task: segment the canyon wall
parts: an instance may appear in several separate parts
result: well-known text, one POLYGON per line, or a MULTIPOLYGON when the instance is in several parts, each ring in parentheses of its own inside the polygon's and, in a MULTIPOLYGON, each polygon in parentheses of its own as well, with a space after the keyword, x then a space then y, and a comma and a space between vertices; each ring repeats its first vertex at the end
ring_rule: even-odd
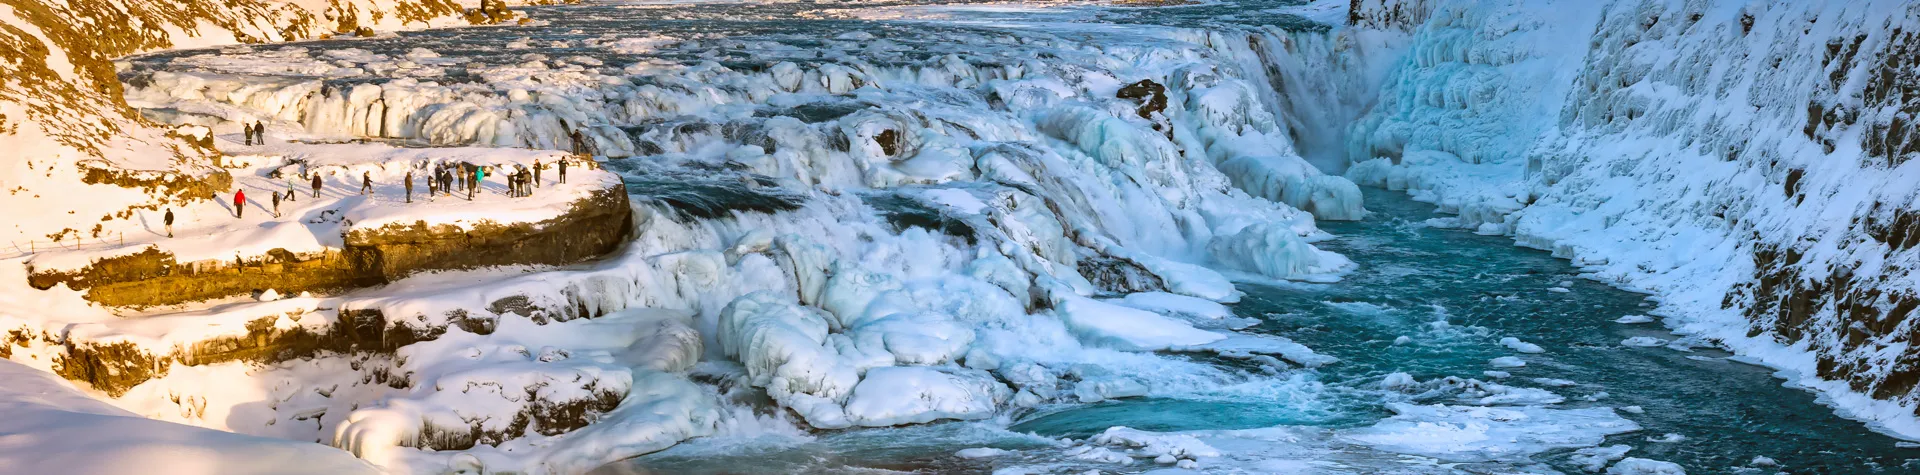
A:
POLYGON ((1443 223, 1488 234, 1509 233, 1522 245, 1546 249, 1583 265, 1593 278, 1658 295, 1661 314, 1677 332, 1719 342, 1757 361, 1792 371, 1832 399, 1841 412, 1892 432, 1920 436, 1913 417, 1920 404, 1920 353, 1909 348, 1920 335, 1916 309, 1916 206, 1920 206, 1920 169, 1908 162, 1917 150, 1914 115, 1920 108, 1913 52, 1920 47, 1920 6, 1898 1, 1784 1, 1623 0, 1595 2, 1355 2, 1355 29, 1409 32, 1411 42, 1372 109, 1349 128, 1350 177, 1361 183, 1403 189, 1458 216, 1443 223))

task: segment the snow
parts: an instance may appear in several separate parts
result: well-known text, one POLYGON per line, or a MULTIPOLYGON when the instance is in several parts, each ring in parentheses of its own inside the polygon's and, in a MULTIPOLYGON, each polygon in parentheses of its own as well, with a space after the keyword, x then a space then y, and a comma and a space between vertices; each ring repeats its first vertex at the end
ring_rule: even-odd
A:
POLYGON ((991 417, 999 406, 1011 397, 1011 391, 1003 384, 984 372, 963 370, 943 371, 925 367, 887 367, 870 369, 853 392, 846 406, 848 417, 856 425, 876 427, 929 422, 941 419, 979 419, 991 417))
POLYGON ((176 263, 230 262, 238 255, 254 261, 279 248, 301 256, 339 250, 345 245, 343 235, 357 229, 376 230, 389 225, 450 225, 469 230, 487 224, 539 223, 566 214, 572 203, 619 184, 618 177, 586 166, 557 152, 484 148, 448 148, 416 149, 380 144, 280 144, 249 146, 232 145, 229 149, 242 154, 231 158, 235 189, 222 191, 218 199, 191 205, 136 211, 148 223, 159 223, 167 209, 176 213, 175 238, 168 238, 162 228, 153 225, 107 245, 36 253, 26 261, 37 270, 78 270, 97 260, 154 249, 173 254, 176 263), (434 165, 466 163, 496 167, 532 166, 536 160, 548 169, 542 177, 543 185, 530 197, 507 197, 505 175, 490 172, 475 200, 468 201, 462 192, 451 196, 428 196, 427 176, 434 165), (234 190, 247 191, 247 211, 236 220, 231 207, 234 190), (566 184, 559 183, 553 168, 560 159, 575 161, 566 184), (318 198, 313 197, 305 176, 322 174, 324 186, 318 198), (271 196, 293 190, 295 199, 279 204, 280 216, 274 216, 271 196), (404 180, 410 170, 415 180, 411 203, 407 202, 404 180), (372 195, 360 195, 362 176, 372 177, 374 186, 372 195))
POLYGON ((1209 300, 1161 292, 1140 292, 1127 295, 1121 299, 1108 300, 1106 302, 1164 314, 1176 314, 1197 319, 1220 320, 1234 317, 1232 311, 1224 305, 1209 300))
POLYGON ((126 473, 184 474, 213 473, 254 474, 317 474, 382 473, 374 467, 344 452, 318 444, 243 435, 144 418, 87 396, 55 376, 9 361, 0 361, 0 378, 8 382, 0 390, 0 433, 9 434, 0 441, 0 466, 21 473, 113 474, 126 473))
POLYGON ((1133 351, 1149 351, 1202 345, 1226 339, 1223 335, 1194 328, 1187 323, 1150 312, 1107 303, 1075 295, 1056 293, 1053 307, 1064 323, 1086 344, 1133 351))
POLYGON ((1661 338, 1646 336, 1637 336, 1625 339, 1620 342, 1621 345, 1632 347, 1657 347, 1667 345, 1669 341, 1661 338))
MULTIPOLYGON (((1910 209, 1918 169, 1873 150, 1868 136, 1890 124, 1880 116, 1889 104, 1870 97, 1877 59, 1907 54, 1891 32, 1913 29, 1901 1, 1818 1, 1757 4, 1661 2, 1496 2, 1438 1, 1403 31, 1379 31, 1407 42, 1379 93, 1379 102, 1348 127, 1349 177, 1359 184, 1402 190, 1455 216, 1431 221, 1438 225, 1512 236, 1517 243, 1575 261, 1591 279, 1657 295, 1662 323, 1796 376, 1796 385, 1822 393, 1822 402, 1880 432, 1920 438, 1912 394, 1877 401, 1854 388, 1876 387, 1900 367, 1887 358, 1912 344, 1891 332, 1848 341, 1850 320, 1823 296, 1810 303, 1813 314, 1775 323, 1789 313, 1776 295, 1787 287, 1761 289, 1765 279, 1825 280, 1841 267, 1854 282, 1875 281, 1852 292, 1912 293, 1915 252, 1868 237, 1855 223, 1890 219, 1893 209, 1910 209), (1756 268, 1769 249, 1796 256, 1774 270, 1756 268), (1822 360, 1857 369, 1817 379, 1822 360), (1777 329, 1749 335, 1750 328, 1777 329)), ((1650 317, 1633 315, 1620 323, 1650 323, 1650 317)), ((1892 308, 1883 298, 1869 306, 1892 308)))
MULTIPOLYGON (((1207 352, 1252 362, 1270 372, 1338 362, 1284 337, 1237 332, 1250 324, 1222 304, 1240 300, 1234 281, 1334 281, 1355 263, 1313 244, 1329 238, 1313 221, 1364 218, 1358 183, 1406 190, 1454 215, 1431 223, 1502 235, 1579 260, 1598 278, 1678 296, 1658 311, 1671 326, 1809 375, 1812 351, 1836 351, 1743 335, 1749 323, 1716 305, 1750 271, 1751 249, 1720 217, 1738 214, 1776 243, 1800 238, 1780 229, 1840 229, 1841 218, 1763 211, 1790 208, 1764 174, 1718 163, 1718 146, 1782 135, 1787 164, 1807 161, 1796 122, 1807 101, 1759 98, 1759 112, 1697 102, 1709 85, 1670 56, 1689 51, 1703 67, 1738 67, 1750 40, 1812 50, 1820 40, 1726 39, 1733 10, 1715 6, 1701 32, 1667 30, 1641 40, 1628 8, 1562 0, 1528 11, 1515 2, 1438 1, 1405 38, 1371 31, 1289 32, 1264 27, 1015 23, 926 29, 916 38, 849 30, 804 46, 747 34, 622 33, 578 40, 513 39, 502 58, 460 57, 451 49, 265 48, 245 54, 181 53, 161 68, 126 59, 128 101, 189 132, 210 131, 239 187, 263 198, 303 171, 326 175, 328 195, 286 204, 287 218, 227 219, 221 200, 182 205, 178 239, 127 225, 128 243, 48 251, 12 261, 63 270, 154 246, 186 263, 284 249, 300 253, 340 250, 345 230, 413 224, 541 223, 590 192, 632 182, 637 238, 606 261, 563 268, 508 268, 417 276, 390 286, 325 296, 263 295, 120 318, 66 290, 0 289, 0 302, 46 315, 0 314, 0 322, 162 353, 216 337, 246 337, 263 320, 275 330, 321 330, 341 322, 344 309, 377 309, 393 321, 444 331, 384 357, 333 355, 263 366, 182 364, 113 402, 140 415, 289 440, 326 440, 389 471, 579 472, 753 421, 715 387, 754 388, 811 430, 995 419, 1019 408, 1144 396, 1225 380, 1213 366, 1155 352, 1207 352), (611 170, 577 168, 569 185, 547 184, 530 198, 481 197, 403 202, 396 179, 426 164, 465 162, 509 166, 558 160, 577 131, 611 170), (531 433, 458 451, 413 448, 429 427, 500 431, 530 406, 618 396, 617 406, 568 434, 531 433), (1158 288, 1121 289, 1081 271, 1095 257, 1152 278, 1158 288), (1167 109, 1145 116, 1116 90, 1142 78, 1167 87, 1167 109), (236 123, 258 120, 269 124, 269 145, 234 145, 236 123), (769 196, 796 197, 774 213, 735 206, 769 196), (1582 82, 1643 77, 1656 84, 1621 89, 1582 82), (906 218, 878 211, 889 196, 912 202, 906 218), (353 196, 362 172, 376 177, 373 196, 353 196), (526 311, 487 308, 512 296, 528 302, 526 311), (716 205, 711 216, 689 212, 677 199, 716 205), (406 378, 406 388, 371 383, 374 374, 406 378), (712 198, 696 184, 747 198, 712 198)), ((1354 446, 1460 463, 1516 460, 1562 448, 1623 473, 1661 473, 1665 466, 1598 443, 1638 427, 1604 407, 1556 408, 1566 398, 1544 389, 1390 372, 1379 383, 1393 397, 1448 404, 1388 403, 1395 415, 1370 426, 1161 433, 1117 427, 1060 451, 1083 462, 1270 472, 1315 471, 1326 458, 1366 471, 1392 471, 1420 460, 1384 461, 1343 453, 1354 446)), ((1868 193, 1837 190, 1864 175, 1860 189, 1911 190, 1907 169, 1809 174, 1810 208, 1857 209, 1868 193)), ((1051 6, 889 6, 807 13, 943 23, 936 15, 1041 14, 1051 6)), ((1761 20, 1780 25, 1799 13, 1860 23, 1893 3, 1773 8, 1761 20)), ((1859 416, 1898 429, 1912 413, 1809 379, 1859 416)), ((1322 0, 1299 11, 1339 23, 1343 6, 1322 0)), ((16 356, 44 369, 59 349, 43 345, 16 356)), ((1810 263, 1851 263, 1852 254, 1821 247, 1810 263)), ((144 199, 129 191, 93 195, 120 208, 144 199)), ((1542 347, 1510 336, 1498 343, 1518 353, 1543 353, 1542 347)), ((1902 253, 1877 272, 1899 283, 1902 253)), ((1493 368, 1525 368, 1523 358, 1492 358, 1493 368)), ((955 456, 1000 457, 999 449, 965 449, 955 456)), ((1663 346, 1667 340, 1636 336, 1622 345, 1663 346)), ((276 450, 331 450, 288 443, 276 450)), ((8 209, 38 209, 22 197, 8 209)))

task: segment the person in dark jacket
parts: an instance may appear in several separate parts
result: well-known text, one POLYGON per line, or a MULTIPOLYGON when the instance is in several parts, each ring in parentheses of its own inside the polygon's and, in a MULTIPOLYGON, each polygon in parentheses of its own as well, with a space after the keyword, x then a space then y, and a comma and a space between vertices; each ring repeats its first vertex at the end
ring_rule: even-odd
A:
POLYGON ((363 195, 370 195, 373 190, 370 176, 370 172, 363 172, 363 186, 361 190, 363 195))
POLYGON ((172 226, 174 219, 174 214, 169 207, 165 212, 163 219, 167 237, 171 238, 173 237, 172 226))
POLYGON ((265 145, 265 137, 264 139, 265 129, 263 123, 256 121, 253 126, 253 134, 255 139, 256 145, 265 145))
POLYGON ((413 187, 412 181, 413 179, 413 174, 411 170, 409 170, 404 178, 405 198, 405 203, 411 203, 411 194, 413 187))
POLYGON ((542 163, 537 159, 533 163, 532 177, 532 181, 535 188, 540 187, 541 170, 543 167, 542 163))
POLYGON ((236 219, 243 218, 243 213, 246 200, 244 190, 237 190, 234 197, 236 219))
POLYGON ((312 198, 317 198, 321 191, 323 186, 322 179, 318 172, 312 174, 311 184, 312 194, 312 198))
POLYGON ((567 170, 569 161, 567 160, 561 160, 558 165, 558 182, 563 184, 566 183, 567 170))
POLYGON ((253 136, 254 128, 249 124, 242 124, 243 130, 244 144, 248 146, 254 145, 253 136))

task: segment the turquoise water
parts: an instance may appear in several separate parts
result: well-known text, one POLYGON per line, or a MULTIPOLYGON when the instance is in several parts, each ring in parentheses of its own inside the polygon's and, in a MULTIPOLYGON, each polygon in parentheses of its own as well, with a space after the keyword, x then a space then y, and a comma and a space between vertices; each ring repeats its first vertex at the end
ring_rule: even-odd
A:
MULTIPOLYGON (((1728 361, 1726 352, 1702 348, 1689 351, 1621 346, 1621 340, 1638 335, 1677 339, 1657 324, 1620 325, 1612 320, 1649 309, 1644 296, 1578 278, 1576 268, 1541 251, 1515 247, 1509 239, 1422 226, 1433 208, 1396 193, 1368 189, 1368 207, 1376 213, 1365 221, 1321 223, 1341 238, 1320 245, 1353 258, 1362 268, 1342 281, 1330 284, 1241 285, 1247 295, 1235 312, 1264 322, 1245 331, 1283 335, 1343 361, 1322 368, 1251 377, 1240 383, 1161 396, 1041 410, 1002 421, 824 433, 812 439, 701 441, 603 469, 608 473, 810 473, 872 470, 877 472, 978 473, 1013 465, 1045 464, 1059 455, 1045 439, 1087 436, 1117 425, 1157 431, 1237 429, 1288 426, 1335 429, 1365 426, 1390 415, 1383 404, 1397 397, 1377 388, 1383 375, 1406 371, 1421 380, 1450 376, 1477 378, 1514 386, 1546 388, 1568 399, 1562 408, 1640 406, 1644 413, 1620 412, 1644 430, 1610 437, 1606 443, 1632 445, 1631 456, 1676 462, 1692 473, 1920 473, 1920 449, 1898 447, 1896 439, 1875 433, 1817 403, 1815 394, 1787 387, 1769 369, 1728 361), (1543 346, 1545 353, 1521 355, 1529 363, 1502 380, 1484 376, 1490 358, 1519 355, 1498 342, 1506 336, 1543 346), (968 461, 952 455, 955 450, 985 446, 1016 450, 1011 457, 968 461), (1766 471, 1748 466, 1757 455, 1780 462, 1766 471), (1572 381, 1571 386, 1546 386, 1533 377, 1572 381), (1677 442, 1652 442, 1668 433, 1685 437, 1677 442), (1549 290, 1571 281, 1564 293, 1549 290), (1395 345, 1401 335, 1413 341, 1395 345)), ((1488 473, 1555 470, 1584 473, 1568 461, 1569 449, 1533 456, 1543 467, 1522 462, 1432 467, 1418 472, 1488 473)), ((1368 456, 1369 447, 1319 447, 1330 460, 1368 456)), ((1089 465, 1110 473, 1144 472, 1154 466, 1089 465)))
MULTIPOLYGON (((1367 204, 1376 215, 1362 222, 1322 222, 1321 227, 1342 237, 1319 245, 1354 259, 1362 268, 1339 283, 1291 285, 1284 288, 1243 286, 1248 295, 1235 312, 1267 320, 1253 331, 1286 336, 1343 362, 1319 369, 1318 380, 1352 394, 1366 393, 1386 373, 1403 370, 1422 380, 1446 376, 1480 377, 1492 357, 1516 355, 1497 341, 1509 335, 1546 348, 1546 353, 1524 356, 1529 366, 1502 370, 1512 373, 1502 384, 1539 387, 1530 377, 1573 380, 1574 386, 1547 388, 1570 399, 1564 406, 1641 406, 1644 414, 1621 413, 1645 428, 1607 441, 1635 446, 1630 455, 1680 463, 1692 473, 1730 473, 1759 455, 1777 459, 1788 473, 1920 473, 1920 449, 1895 447, 1897 440, 1870 431, 1816 403, 1814 394, 1786 387, 1769 369, 1725 360, 1726 352, 1702 348, 1691 351, 1621 346, 1619 341, 1636 335, 1676 339, 1657 324, 1620 325, 1615 318, 1648 310, 1643 296, 1578 278, 1576 268, 1543 252, 1513 246, 1510 239, 1423 227, 1416 223, 1432 215, 1432 207, 1389 192, 1368 189, 1367 204), (1645 439, 1671 433, 1687 437, 1678 443, 1653 443, 1645 439), (1394 338, 1412 336, 1415 344, 1394 345, 1394 338), (1604 392, 1607 396, 1593 403, 1579 398, 1604 392), (1570 280, 1569 293, 1548 291, 1570 280), (1450 325, 1439 330, 1429 323, 1444 318, 1450 325)), ((1125 425, 1123 405, 1139 405, 1150 421, 1179 421, 1164 412, 1183 409, 1202 415, 1232 409, 1216 404, 1185 405, 1160 401, 1137 401, 1084 410, 1102 412, 1111 424, 1125 425)), ((1299 416, 1289 421, 1282 411, 1252 411, 1283 424, 1320 423, 1334 425, 1367 424, 1387 414, 1378 408, 1360 407, 1335 417, 1299 416)), ((1070 411, 1016 424, 1013 429, 1052 433, 1085 432, 1070 411)), ((1579 471, 1551 454, 1544 460, 1567 472, 1579 471)), ((1173 423, 1154 428, 1160 430, 1216 428, 1173 423)), ((1238 426, 1251 427, 1270 422, 1256 416, 1238 426)))
MULTIPOLYGON (((1384 374, 1406 372, 1421 380, 1453 376, 1547 389, 1568 399, 1559 408, 1640 406, 1642 413, 1621 413, 1644 430, 1612 437, 1606 443, 1633 445, 1631 456, 1678 462, 1692 473, 1772 473, 1746 467, 1757 455, 1776 459, 1788 473, 1920 473, 1920 449, 1902 447, 1817 403, 1815 395, 1788 387, 1768 369, 1727 361, 1724 351, 1623 347, 1620 340, 1638 335, 1674 339, 1656 324, 1618 325, 1613 319, 1649 310, 1644 297, 1578 278, 1576 268, 1543 252, 1515 247, 1509 239, 1420 226, 1433 209, 1392 191, 1368 190, 1369 220, 1319 224, 1341 238, 1317 245, 1353 258, 1361 268, 1339 283, 1240 286, 1248 294, 1235 312, 1263 323, 1246 331, 1287 337, 1343 361, 1321 368, 1268 373, 1240 361, 1175 354, 1232 370, 1236 379, 1212 387, 1164 388, 1154 397, 1010 413, 1004 420, 797 435, 790 432, 738 430, 604 468, 607 473, 827 473, 855 471, 945 473, 984 472, 1009 466, 1047 465, 1070 468, 1051 438, 1082 438, 1117 425, 1157 431, 1244 429, 1284 426, 1327 431, 1367 426, 1391 415, 1384 406, 1408 397, 1377 389, 1384 374), (1485 376, 1490 358, 1517 355, 1498 341, 1511 336, 1546 348, 1504 379, 1485 376), (1015 450, 1011 456, 977 460, 960 459, 955 450, 984 446, 1015 450), (1676 433, 1685 439, 1670 443, 1647 440, 1676 433), (1533 378, 1565 380, 1571 385, 1548 385, 1533 378)), ((751 69, 782 60, 811 61, 822 36, 863 29, 914 47, 888 60, 905 61, 977 47, 945 40, 996 20, 1024 18, 1033 12, 970 12, 974 26, 840 20, 792 22, 794 11, 815 5, 683 5, 668 9, 589 5, 542 9, 546 25, 424 31, 374 39, 257 47, 253 49, 354 47, 394 54, 418 46, 486 65, 519 60, 499 52, 517 37, 573 41, 609 34, 661 31, 767 41, 793 47, 789 55, 744 42, 711 58, 678 49, 633 56, 574 46, 528 50, 551 55, 590 54, 605 60, 609 71, 644 60, 718 61, 751 69)), ((1252 10, 1213 5, 1151 10, 1071 10, 1049 14, 1070 21, 1206 26, 1213 23, 1298 24, 1296 17, 1265 11, 1291 2, 1274 0, 1252 10)), ((696 217, 752 200, 754 207, 781 209, 780 197, 731 197, 718 204, 701 201, 716 189, 692 178, 673 177, 672 182, 636 182, 641 200, 662 201, 696 217)), ((1364 446, 1318 441, 1303 449, 1332 460, 1391 458, 1364 446)), ((1541 471, 1530 460, 1466 466, 1432 466, 1418 473, 1541 471)), ((134 60, 133 74, 144 68, 167 68, 170 59, 206 50, 155 54, 134 60)), ((1579 474, 1562 450, 1533 457, 1551 469, 1579 474)), ((798 110, 766 112, 828 118, 845 110, 798 110)), ((1077 467, 1138 473, 1152 466, 1081 465, 1077 467)), ((455 71, 448 81, 473 79, 455 71)))

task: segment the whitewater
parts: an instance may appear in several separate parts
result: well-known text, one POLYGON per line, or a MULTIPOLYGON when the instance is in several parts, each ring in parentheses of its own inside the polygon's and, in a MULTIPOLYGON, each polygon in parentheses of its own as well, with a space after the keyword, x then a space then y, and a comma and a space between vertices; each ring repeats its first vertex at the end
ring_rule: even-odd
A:
MULTIPOLYGON (((253 368, 239 363, 182 369, 137 386, 113 404, 142 416, 250 435, 331 444, 389 472, 674 473, 1639 473, 1913 472, 1920 454, 1895 402, 1861 400, 1760 352, 1641 292, 1661 289, 1609 265, 1596 238, 1562 226, 1559 247, 1526 225, 1564 215, 1522 212, 1541 194, 1520 184, 1554 165, 1526 162, 1520 141, 1556 104, 1523 103, 1495 87, 1581 74, 1575 66, 1543 63, 1585 43, 1515 48, 1525 32, 1602 16, 1598 7, 1565 8, 1540 18, 1406 2, 1422 29, 1353 29, 1349 2, 1252 0, 1141 7, 1060 3, 606 3, 528 8, 538 20, 515 26, 442 29, 351 39, 166 51, 117 60, 127 101, 150 120, 222 133, 261 120, 283 144, 243 149, 267 184, 277 168, 457 151, 521 161, 582 146, 626 186, 636 234, 607 260, 577 266, 434 273, 340 296, 238 302, 209 313, 328 312, 374 308, 449 329, 383 357, 332 355, 253 368), (578 430, 542 430, 543 411, 588 413, 578 430)), ((138 345, 173 345, 192 331, 158 326, 120 331, 138 345)))

